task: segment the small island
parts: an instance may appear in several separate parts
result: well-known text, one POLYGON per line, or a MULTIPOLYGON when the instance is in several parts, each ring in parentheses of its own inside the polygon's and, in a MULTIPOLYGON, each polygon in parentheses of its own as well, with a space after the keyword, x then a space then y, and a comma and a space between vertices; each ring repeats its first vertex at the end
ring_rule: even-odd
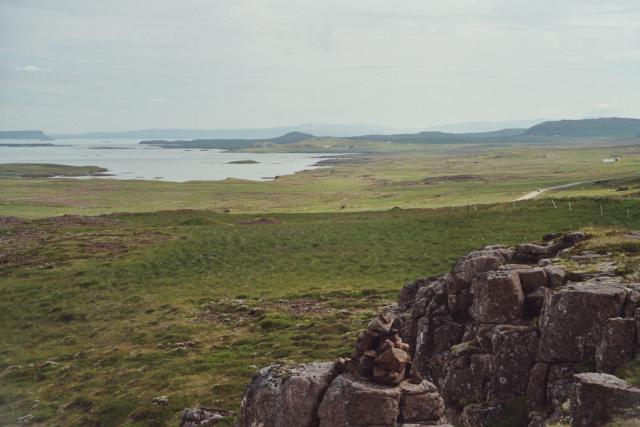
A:
POLYGON ((232 161, 226 163, 228 164, 257 164, 260 162, 253 160, 235 160, 237 161, 232 161))
POLYGON ((41 178, 64 177, 108 176, 107 169, 95 166, 76 166, 40 163, 8 163, 6 164, 0 164, 0 179, 5 178, 29 178, 34 179, 41 178))

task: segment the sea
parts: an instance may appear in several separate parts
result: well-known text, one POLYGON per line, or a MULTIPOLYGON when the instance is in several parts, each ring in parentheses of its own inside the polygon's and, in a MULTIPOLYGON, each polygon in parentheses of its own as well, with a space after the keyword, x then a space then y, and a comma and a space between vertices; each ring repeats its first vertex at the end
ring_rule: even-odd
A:
POLYGON ((315 164, 324 157, 333 155, 322 153, 236 153, 213 149, 186 149, 164 148, 139 144, 139 140, 58 139, 50 142, 51 146, 28 146, 28 144, 47 144, 47 141, 30 141, 0 140, 0 144, 17 144, 22 145, 17 147, 0 146, 0 163, 50 163, 77 166, 99 166, 107 169, 105 179, 125 179, 154 180, 178 182, 212 180, 221 180, 232 178, 258 181, 271 180, 275 177, 315 168, 315 164), (232 163, 238 161, 254 161, 258 163, 237 164, 232 163))

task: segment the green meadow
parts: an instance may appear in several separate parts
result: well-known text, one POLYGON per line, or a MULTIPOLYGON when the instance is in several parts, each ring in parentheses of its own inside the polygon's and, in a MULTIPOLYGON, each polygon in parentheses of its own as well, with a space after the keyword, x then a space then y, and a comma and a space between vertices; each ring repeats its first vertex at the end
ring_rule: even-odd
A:
MULTIPOLYGON (((640 145, 596 147, 590 145, 458 144, 413 146, 408 144, 385 151, 358 154, 335 164, 261 182, 236 180, 179 183, 135 180, 91 179, 29 179, 9 177, 0 180, 0 215, 34 218, 73 213, 91 215, 115 212, 148 212, 179 209, 205 209, 238 213, 332 212, 382 210, 393 208, 434 208, 508 202, 536 189, 589 180, 640 177, 640 145), (617 156, 622 160, 613 164, 603 164, 602 159, 617 156)), ((628 191, 616 192, 615 182, 610 185, 591 189, 584 195, 622 197, 637 194, 640 190, 632 185, 628 191)), ((0 165, 0 178, 8 175, 7 165, 0 165)), ((66 171, 56 168, 52 171, 60 175, 66 171)), ((73 168, 65 173, 74 173, 73 168)), ((563 196, 574 194, 565 192, 563 196)))
POLYGON ((270 214, 267 221, 257 221, 255 215, 222 214, 209 211, 170 211, 90 217, 62 217, 32 220, 4 220, 1 235, 0 322, 3 339, 0 348, 0 425, 14 424, 18 417, 31 413, 41 425, 175 425, 183 407, 204 406, 237 409, 244 389, 256 368, 281 360, 294 361, 327 360, 350 354, 356 334, 379 307, 392 302, 403 283, 418 277, 446 272, 458 255, 487 244, 511 244, 540 237, 543 233, 589 227, 593 230, 638 228, 640 209, 638 200, 576 199, 570 211, 565 205, 554 209, 547 200, 480 206, 476 209, 454 208, 328 213, 270 214), (162 407, 151 402, 155 396, 168 396, 168 404, 162 407))
MULTIPOLYGON (((96 173, 97 168, 56 165, 0 165, 0 400, 0 425, 14 425, 21 416, 32 415, 33 424, 47 426, 176 426, 183 408, 201 406, 238 410, 243 391, 256 369, 278 361, 301 362, 349 356, 356 336, 376 310, 394 301, 399 289, 408 280, 447 272, 458 256, 487 244, 510 244, 537 239, 547 232, 586 229, 596 234, 640 228, 640 146, 617 147, 532 145, 454 145, 411 147, 374 147, 325 166, 269 181, 169 182, 102 179, 46 179, 42 177, 96 173), (543 193, 537 199, 518 202, 512 200, 537 189, 577 182, 581 185, 543 193), (156 396, 168 396, 167 405, 152 403, 156 396), (603 164, 602 158, 621 157, 615 164, 603 164)), ((600 249, 617 248, 637 261, 638 244, 620 243, 615 236, 599 239, 600 249)), ((637 368, 629 367, 629 377, 637 377, 637 368)))

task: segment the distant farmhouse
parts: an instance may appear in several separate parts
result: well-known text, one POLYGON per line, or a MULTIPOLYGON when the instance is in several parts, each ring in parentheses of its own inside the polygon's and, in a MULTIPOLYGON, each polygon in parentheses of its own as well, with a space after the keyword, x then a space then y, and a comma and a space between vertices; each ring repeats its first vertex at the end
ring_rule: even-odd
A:
POLYGON ((615 158, 610 158, 604 159, 603 158, 602 163, 607 164, 615 163, 619 161, 621 159, 618 157, 613 157, 615 158))

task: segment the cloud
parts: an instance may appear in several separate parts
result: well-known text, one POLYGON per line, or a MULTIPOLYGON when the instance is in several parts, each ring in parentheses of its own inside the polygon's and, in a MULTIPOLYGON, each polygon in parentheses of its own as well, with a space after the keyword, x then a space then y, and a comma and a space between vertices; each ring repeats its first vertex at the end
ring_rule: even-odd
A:
POLYGON ((559 118, 613 115, 640 116, 640 50, 640 1, 634 0, 607 2, 600 0, 471 0, 441 1, 405 0, 397 3, 386 0, 251 0, 232 1, 190 0, 115 0, 91 3, 84 0, 0 0, 0 127, 44 128, 53 131, 155 127, 163 126, 205 128, 264 127, 311 122, 339 123, 362 122, 404 128, 421 128, 432 124, 474 121, 500 121, 532 117, 559 118))
POLYGON ((33 73, 42 72, 52 72, 52 69, 49 67, 41 67, 33 65, 25 65, 27 66, 21 66, 15 67, 16 71, 33 73))
POLYGON ((618 115, 620 113, 620 109, 617 107, 604 102, 602 102, 595 105, 590 109, 586 113, 585 117, 589 118, 593 118, 618 115))

